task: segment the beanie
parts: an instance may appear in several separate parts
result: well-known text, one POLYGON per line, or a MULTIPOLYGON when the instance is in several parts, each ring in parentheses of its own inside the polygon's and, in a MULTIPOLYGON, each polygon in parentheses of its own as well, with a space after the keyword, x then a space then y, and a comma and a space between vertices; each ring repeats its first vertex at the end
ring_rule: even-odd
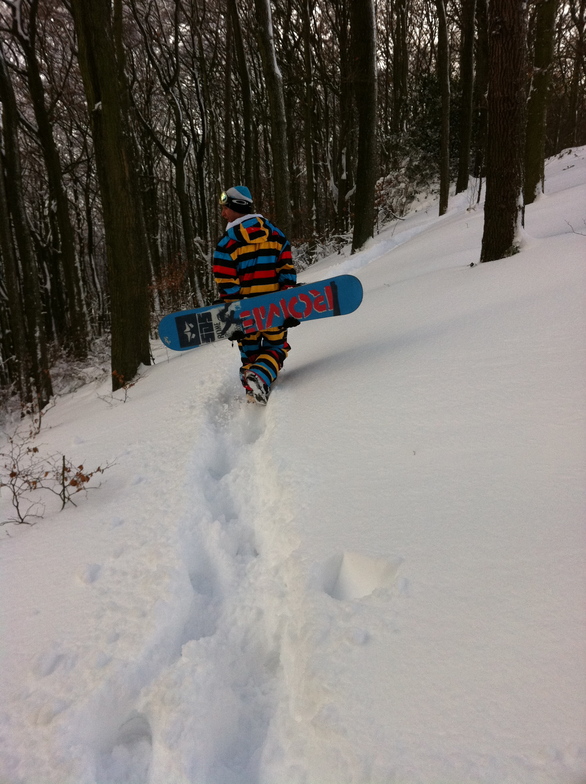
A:
POLYGON ((220 201, 220 205, 228 207, 235 212, 242 214, 247 214, 251 212, 253 208, 251 191, 245 186, 239 185, 230 188, 221 194, 220 201))

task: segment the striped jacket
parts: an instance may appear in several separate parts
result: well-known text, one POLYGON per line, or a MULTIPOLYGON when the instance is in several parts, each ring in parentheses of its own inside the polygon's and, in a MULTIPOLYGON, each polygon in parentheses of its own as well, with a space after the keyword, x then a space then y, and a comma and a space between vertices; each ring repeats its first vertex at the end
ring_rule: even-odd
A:
POLYGON ((214 254, 213 273, 221 299, 231 301, 281 290, 296 285, 296 273, 293 265, 290 244, 284 234, 261 215, 251 215, 228 228, 218 243, 214 254))

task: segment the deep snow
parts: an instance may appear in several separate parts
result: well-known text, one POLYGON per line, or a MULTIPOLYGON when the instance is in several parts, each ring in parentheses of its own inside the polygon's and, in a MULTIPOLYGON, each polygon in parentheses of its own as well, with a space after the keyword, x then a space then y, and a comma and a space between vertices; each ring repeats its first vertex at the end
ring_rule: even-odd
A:
MULTIPOLYGON (((585 414, 586 148, 547 162, 545 195, 527 209, 523 251, 511 259, 470 267, 479 257, 483 216, 470 194, 453 197, 448 214, 440 219, 433 199, 384 231, 361 254, 330 257, 303 273, 305 282, 347 271, 360 276, 365 300, 355 315, 304 324, 290 333, 293 350, 266 409, 244 404, 237 378, 237 352, 228 342, 176 355, 155 343, 156 362, 127 393, 109 396, 106 378, 59 398, 35 442, 90 468, 112 461, 100 487, 61 513, 52 501, 36 526, 0 528, 0 784, 583 784, 586 780, 586 437, 585 414)), ((11 512, 5 489, 0 498, 2 520, 11 512)))

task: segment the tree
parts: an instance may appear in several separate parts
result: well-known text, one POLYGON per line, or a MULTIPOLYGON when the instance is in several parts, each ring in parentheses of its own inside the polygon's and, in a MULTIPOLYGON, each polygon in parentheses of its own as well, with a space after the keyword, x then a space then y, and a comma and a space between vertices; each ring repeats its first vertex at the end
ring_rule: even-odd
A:
POLYGON ((468 187, 470 168, 470 153, 472 134, 472 124, 474 81, 474 23, 476 8, 476 0, 463 0, 460 58, 461 99, 460 112, 460 138, 457 181, 456 186, 456 193, 466 191, 468 187))
POLYGON ((15 348, 18 352, 20 390, 26 401, 30 402, 31 389, 27 378, 23 378, 23 373, 30 373, 39 411, 46 406, 52 395, 52 389, 45 332, 42 311, 37 260, 34 252, 24 198, 24 192, 20 152, 18 144, 18 112, 16 98, 0 40, 0 103, 2 107, 2 120, 1 124, 4 150, 4 166, 0 168, 0 174, 3 178, 3 198, 10 218, 21 270, 16 269, 16 254, 10 248, 9 223, 4 215, 2 251, 12 307, 11 321, 14 332, 15 348), (17 299, 18 277, 20 277, 20 287, 22 291, 22 306, 17 299), (26 344, 26 354, 22 343, 22 330, 25 326, 26 344), (21 321, 24 312, 24 325, 21 321))
POLYGON ((524 163, 524 203, 529 204, 534 201, 544 178, 545 141, 545 132, 548 92, 553 54, 555 19, 559 0, 537 0, 533 68, 527 106, 527 116, 524 163))
POLYGON ((336 70, 338 78, 333 91, 333 108, 337 115, 332 124, 331 132, 332 162, 332 194, 335 200, 335 229, 341 236, 348 231, 350 220, 350 200, 354 191, 355 127, 355 103, 353 87, 352 50, 350 24, 350 8, 346 0, 331 0, 328 9, 332 33, 335 37, 337 48, 336 70))
POLYGON ((54 279, 54 288, 60 288, 62 278, 67 299, 60 304, 61 313, 53 315, 66 325, 65 334, 60 336, 69 352, 77 359, 84 359, 87 355, 87 328, 82 297, 80 273, 75 251, 74 234, 64 182, 60 154, 54 138, 51 119, 46 103, 44 85, 37 53, 39 0, 28 0, 28 31, 22 16, 23 5, 14 5, 13 33, 19 42, 25 59, 27 82, 36 124, 36 131, 46 167, 50 200, 54 205, 58 237, 54 240, 57 247, 53 264, 58 262, 62 272, 62 277, 57 269, 54 279))
MULTIPOLYGON (((26 337, 26 327, 20 290, 19 279, 18 262, 13 242, 8 199, 6 189, 6 177, 4 169, 3 156, 0 151, 0 256, 2 260, 3 280, 8 311, 2 338, 5 342, 8 338, 8 344, 4 347, 7 358, 6 362, 8 373, 7 383, 15 383, 22 406, 32 401, 32 392, 30 383, 32 362, 28 352, 26 337)), ((4 66, 0 62, 0 70, 4 66)))
POLYGON ((277 61, 275 48, 270 0, 254 0, 258 25, 258 39, 263 68, 263 72, 269 99, 271 127, 271 144, 274 185, 276 222, 286 235, 290 236, 292 227, 291 214, 290 182, 288 161, 287 126, 282 76, 277 61))
POLYGON ((196 244, 188 183, 187 166, 191 147, 196 145, 195 133, 192 133, 191 106, 185 99, 183 85, 186 80, 182 72, 182 47, 181 30, 184 26, 179 1, 172 7, 170 28, 167 33, 159 7, 150 4, 146 12, 137 8, 137 3, 133 0, 132 5, 133 15, 142 34, 148 60, 164 94, 170 119, 164 126, 170 149, 159 139, 159 133, 137 109, 138 114, 144 127, 161 153, 170 161, 175 173, 175 188, 179 209, 187 265, 195 306, 203 306, 206 296, 201 264, 197 264, 196 244), (167 124, 171 130, 167 132, 167 124))
POLYGON ((351 22, 353 65, 353 78, 354 92, 358 115, 358 146, 354 224, 352 252, 359 250, 369 238, 373 236, 375 187, 377 176, 376 129, 377 111, 376 64, 376 33, 374 5, 373 0, 351 0, 351 22))
POLYGON ((574 52, 572 72, 571 76, 569 94, 568 123, 568 133, 565 146, 576 146, 579 142, 578 124, 579 120, 579 109, 581 100, 583 107, 584 83, 586 72, 586 0, 570 0, 569 7, 575 30, 574 52))
POLYGON ((244 174, 245 182, 255 196, 257 192, 254 135, 254 127, 252 98, 248 65, 246 59, 245 50, 241 26, 236 0, 227 0, 229 19, 236 58, 237 68, 241 86, 243 135, 244 139, 244 174))
POLYGON ((109 0, 93 0, 89 4, 81 0, 72 0, 72 10, 79 47, 78 55, 91 121, 107 248, 109 292, 111 306, 112 334, 111 362, 113 390, 118 389, 134 377, 140 364, 150 365, 149 329, 148 249, 137 177, 138 170, 129 117, 129 98, 120 51, 116 44, 112 10, 109 0))
POLYGON ((489 8, 488 28, 489 42, 488 87, 488 125, 486 171, 486 193, 481 258, 481 262, 487 262, 512 255, 519 249, 516 243, 521 207, 525 91, 524 73, 525 57, 525 5, 523 0, 491 0, 489 8))
POLYGON ((560 3, 555 27, 554 42, 554 55, 550 72, 550 88, 548 92, 545 157, 553 155, 568 147, 583 144, 586 134, 586 0, 568 0, 568 2, 560 3))
MULTIPOLYGON (((473 133, 475 141, 475 149, 473 169, 473 173, 476 178, 482 178, 485 174, 486 141, 488 117, 487 103, 488 81, 488 9, 487 0, 476 0, 476 23, 477 35, 475 65, 475 77, 473 93, 473 133)), ((478 201, 481 197, 481 188, 479 188, 478 201)))
POLYGON ((303 50, 305 83, 304 98, 304 144, 306 171, 306 201, 307 223, 310 235, 313 239, 318 229, 316 179, 314 147, 315 142, 314 135, 315 92, 313 58, 311 43, 311 22, 315 0, 301 0, 301 11, 303 22, 303 50))
POLYGON ((391 34, 393 45, 392 77, 393 95, 392 130, 395 135, 401 134, 405 129, 407 100, 408 96, 408 74, 409 62, 407 33, 408 29, 408 5, 407 0, 391 0, 393 24, 391 34))
POLYGON ((438 47, 437 66, 441 97, 441 121, 440 144, 440 185, 439 216, 444 215, 448 209, 450 178, 450 68, 448 28, 445 4, 445 0, 436 0, 438 19, 438 47))

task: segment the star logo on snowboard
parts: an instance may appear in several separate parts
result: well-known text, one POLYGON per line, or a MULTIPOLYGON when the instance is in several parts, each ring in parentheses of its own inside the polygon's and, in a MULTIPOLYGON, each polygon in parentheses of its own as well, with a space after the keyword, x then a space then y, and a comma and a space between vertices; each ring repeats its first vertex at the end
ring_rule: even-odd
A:
POLYGON ((188 342, 192 342, 199 335, 194 329, 194 324, 187 322, 185 324, 184 333, 185 337, 188 342))

